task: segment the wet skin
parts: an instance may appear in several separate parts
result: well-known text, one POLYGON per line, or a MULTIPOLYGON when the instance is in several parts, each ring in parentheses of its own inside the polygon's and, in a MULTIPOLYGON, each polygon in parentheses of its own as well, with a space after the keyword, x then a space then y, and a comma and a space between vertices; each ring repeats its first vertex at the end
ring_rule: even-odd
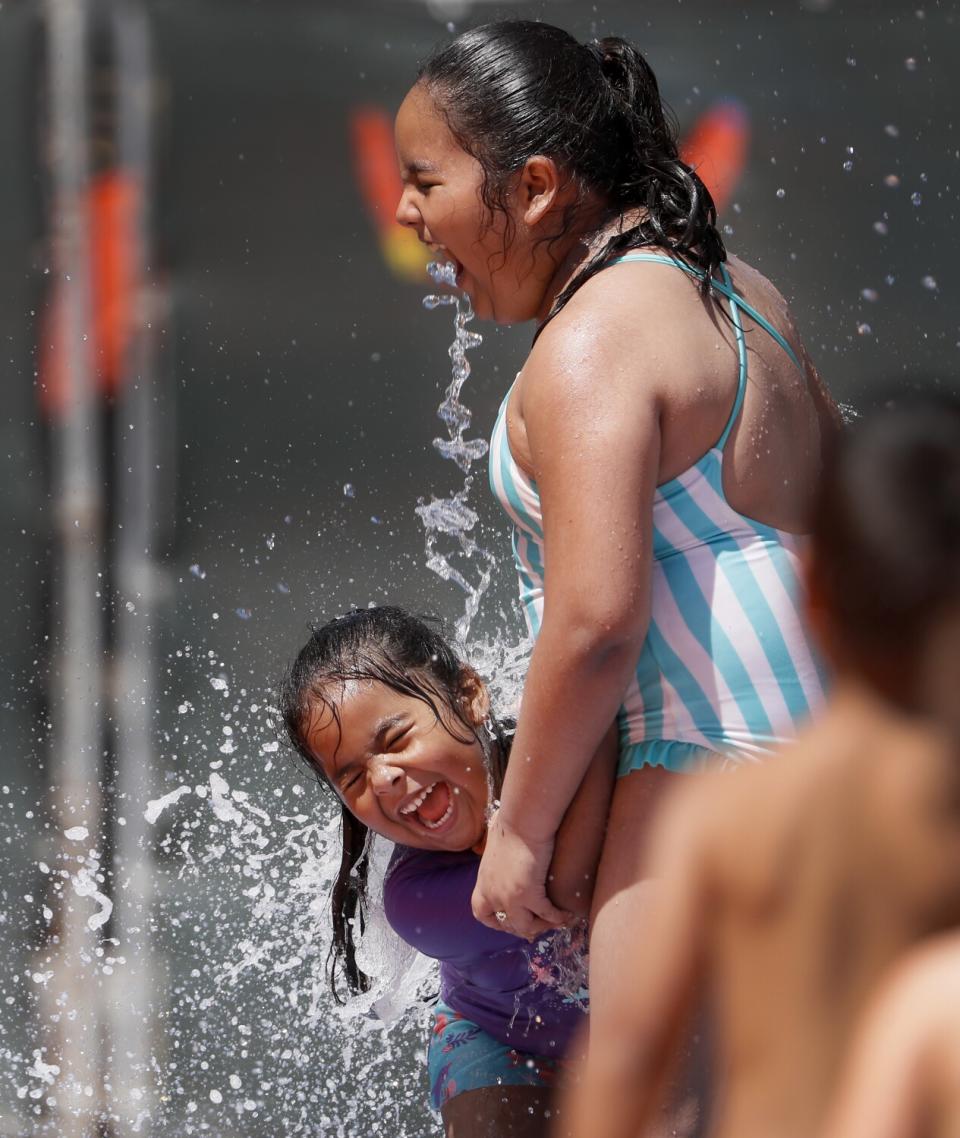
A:
MULTIPOLYGON (((467 729, 442 707, 446 720, 438 720, 427 703, 399 693, 378 681, 347 682, 337 700, 339 724, 327 707, 320 708, 311 720, 305 741, 321 770, 352 814, 370 829, 396 843, 416 848, 452 851, 469 849, 479 844, 485 832, 488 786, 483 751, 475 735, 467 739, 467 729)), ((486 695, 465 696, 468 715, 475 705, 482 721, 486 695)))

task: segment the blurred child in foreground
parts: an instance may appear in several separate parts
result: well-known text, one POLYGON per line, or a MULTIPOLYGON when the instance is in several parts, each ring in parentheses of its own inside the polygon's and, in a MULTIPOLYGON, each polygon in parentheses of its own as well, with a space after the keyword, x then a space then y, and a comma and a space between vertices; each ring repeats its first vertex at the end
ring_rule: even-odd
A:
POLYGON ((622 932, 637 943, 636 970, 623 977, 619 1025, 590 1041, 588 1061, 563 1118, 577 1138, 635 1138, 654 1118, 670 1073, 671 1058, 694 1009, 705 1005, 715 1026, 714 1097, 710 1133, 721 1138, 807 1138, 819 1130, 855 1022, 883 970, 915 940, 960 923, 960 403, 946 396, 927 396, 892 406, 863 422, 836 447, 818 495, 807 580, 810 621, 836 672, 829 708, 788 753, 765 765, 691 779, 666 806, 634 885, 620 900, 627 913, 646 907, 644 927, 622 932))
POLYGON ((862 1021, 822 1138, 954 1138, 960 1131, 960 931, 929 940, 899 960, 862 1021))

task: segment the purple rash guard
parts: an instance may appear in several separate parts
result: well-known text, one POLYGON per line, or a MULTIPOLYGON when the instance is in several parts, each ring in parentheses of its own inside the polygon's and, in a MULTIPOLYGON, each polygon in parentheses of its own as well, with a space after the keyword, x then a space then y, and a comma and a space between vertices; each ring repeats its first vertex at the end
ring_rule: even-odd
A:
POLYGON ((441 999, 503 1044, 543 1057, 562 1057, 585 1014, 581 1007, 535 977, 530 956, 543 948, 545 937, 534 946, 511 934, 487 928, 473 917, 470 903, 478 872, 479 857, 471 851, 437 852, 398 846, 391 859, 384 887, 384 906, 387 919, 398 936, 425 955, 440 960, 441 999))

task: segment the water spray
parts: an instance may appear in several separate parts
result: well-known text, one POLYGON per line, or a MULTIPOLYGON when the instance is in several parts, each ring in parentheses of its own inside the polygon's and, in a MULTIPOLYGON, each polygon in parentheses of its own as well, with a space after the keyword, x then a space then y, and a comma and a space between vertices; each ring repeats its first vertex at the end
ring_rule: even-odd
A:
MULTIPOLYGON (((454 582, 466 595, 464 612, 455 625, 456 635, 461 642, 465 641, 484 594, 489 586, 496 563, 494 555, 480 546, 472 534, 479 516, 467 502, 473 485, 472 464, 486 455, 489 443, 482 439, 464 439, 464 433, 471 424, 472 412, 460 402, 461 390, 471 371, 466 352, 482 343, 482 336, 466 327, 475 316, 468 296, 451 294, 430 294, 422 301, 427 310, 449 305, 455 308, 454 339, 448 350, 452 365, 452 378, 437 413, 446 426, 448 437, 433 439, 433 445, 443 457, 453 461, 465 476, 462 488, 447 498, 431 497, 429 504, 420 498, 416 511, 425 529, 427 566, 444 580, 454 582), (479 580, 472 580, 466 568, 459 568, 450 561, 458 556, 468 563, 476 559, 479 567, 479 580), (456 544, 453 550, 445 553, 441 547, 441 534, 453 539, 456 544)), ((448 262, 431 262, 427 270, 435 284, 456 286, 456 266, 448 262)))

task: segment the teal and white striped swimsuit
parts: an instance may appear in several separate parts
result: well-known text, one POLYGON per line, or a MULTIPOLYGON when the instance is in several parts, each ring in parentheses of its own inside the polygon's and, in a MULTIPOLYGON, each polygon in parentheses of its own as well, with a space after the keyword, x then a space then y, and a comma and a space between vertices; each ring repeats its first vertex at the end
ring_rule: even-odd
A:
MULTIPOLYGON (((715 446, 683 474, 657 487, 654 495, 651 618, 641 654, 619 712, 620 775, 646 765, 687 770, 711 754, 740 759, 762 757, 795 734, 798 727, 823 701, 823 679, 801 619, 798 594, 799 550, 804 539, 741 515, 726 501, 722 484, 723 450, 743 405, 747 379, 747 356, 741 309, 778 342, 802 372, 802 365, 783 336, 733 290, 726 269, 712 287, 728 299, 739 355, 738 389, 730 417, 715 446)), ((491 440, 489 466, 491 489, 514 523, 513 550, 519 574, 521 601, 532 637, 539 633, 544 601, 544 548, 540 499, 535 482, 516 465, 510 452, 506 425, 507 393, 500 410, 491 440)), ((658 260, 699 277, 693 267, 657 254, 632 252, 611 263, 658 260)))

